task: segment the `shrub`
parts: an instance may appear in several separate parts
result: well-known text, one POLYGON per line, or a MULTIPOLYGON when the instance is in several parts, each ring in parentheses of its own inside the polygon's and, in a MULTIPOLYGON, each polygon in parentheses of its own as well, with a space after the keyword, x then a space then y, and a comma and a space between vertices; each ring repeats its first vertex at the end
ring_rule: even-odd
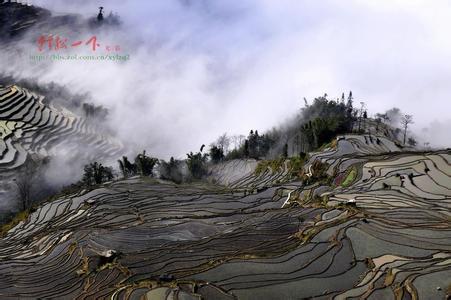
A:
POLYGON ((208 157, 208 155, 207 154, 203 154, 200 152, 195 153, 191 152, 187 154, 188 159, 187 157, 186 163, 191 174, 193 178, 197 179, 201 179, 203 176, 207 174, 206 162, 208 157))
POLYGON ((181 167, 182 161, 178 160, 176 160, 172 157, 171 157, 169 162, 162 160, 159 161, 159 168, 160 178, 163 179, 172 181, 178 184, 182 183, 183 181, 183 175, 181 171, 181 167))
POLYGON ((142 176, 148 176, 152 175, 153 169, 158 160, 159 159, 147 156, 145 151, 144 149, 143 153, 137 155, 135 159, 135 162, 137 173, 141 175, 142 176))
POLYGON ((103 166, 101 163, 94 162, 89 164, 84 167, 84 172, 82 180, 82 183, 87 186, 90 186, 103 183, 112 180, 113 178, 112 168, 103 166))
POLYGON ((142 153, 138 154, 135 158, 134 163, 131 163, 126 156, 123 156, 121 160, 118 160, 120 170, 124 178, 136 175, 144 176, 148 176, 152 175, 153 169, 156 164, 159 160, 156 158, 150 157, 146 155, 145 149, 142 153))
POLYGON ((223 150, 219 147, 215 145, 212 145, 209 152, 210 157, 213 163, 217 163, 224 159, 224 154, 223 150))
POLYGON ((126 178, 130 176, 133 176, 137 174, 137 165, 133 163, 132 163, 128 160, 127 156, 123 156, 121 160, 118 160, 119 166, 119 168, 124 178, 126 178))

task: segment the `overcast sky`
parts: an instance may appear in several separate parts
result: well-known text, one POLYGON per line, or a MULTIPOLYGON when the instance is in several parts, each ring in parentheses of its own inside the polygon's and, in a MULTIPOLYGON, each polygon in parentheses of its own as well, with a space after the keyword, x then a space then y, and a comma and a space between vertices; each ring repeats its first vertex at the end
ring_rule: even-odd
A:
POLYGON ((77 90, 84 90, 92 93, 96 101, 112 108, 112 120, 121 136, 157 155, 183 157, 187 151, 198 149, 201 144, 208 144, 223 132, 246 134, 252 128, 262 131, 278 124, 295 113, 303 104, 303 96, 310 100, 325 93, 332 97, 339 97, 342 92, 353 91, 356 102, 364 101, 371 113, 382 112, 394 106, 414 116, 416 130, 425 140, 451 147, 451 1, 380 0, 360 1, 242 0, 238 1, 224 0, 60 1, 40 0, 31 2, 58 12, 80 13, 87 17, 96 14, 98 6, 104 6, 107 14, 112 10, 120 15, 124 23, 121 33, 98 37, 121 45, 123 53, 130 54, 130 60, 123 64, 107 62, 96 63, 58 62, 50 73, 42 74, 43 80, 67 84, 77 90), (427 131, 420 130, 432 124, 434 129, 427 131))

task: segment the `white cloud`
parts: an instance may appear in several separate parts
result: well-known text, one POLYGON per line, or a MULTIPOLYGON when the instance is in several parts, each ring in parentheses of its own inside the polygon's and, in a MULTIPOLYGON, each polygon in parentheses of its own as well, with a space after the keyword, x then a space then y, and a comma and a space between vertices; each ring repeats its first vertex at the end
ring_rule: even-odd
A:
POLYGON ((69 85, 75 89, 90 91, 99 102, 113 108, 113 124, 123 138, 160 156, 183 156, 187 151, 197 149, 203 143, 207 144, 224 131, 245 133, 252 128, 262 130, 270 128, 296 112, 303 103, 302 97, 312 98, 327 93, 332 96, 340 96, 342 91, 352 90, 358 101, 365 101, 371 112, 380 112, 395 106, 414 116, 417 129, 427 126, 433 121, 449 118, 451 89, 448 81, 451 76, 451 43, 449 39, 451 24, 451 7, 449 1, 347 1, 296 1, 292 0, 204 1, 185 0, 84 2, 40 0, 34 2, 50 9, 94 15, 100 4, 120 14, 124 21, 124 32, 100 36, 106 40, 119 41, 126 52, 130 52, 131 60, 123 64, 101 63, 55 63, 50 72, 41 75, 44 81, 55 81, 69 85))

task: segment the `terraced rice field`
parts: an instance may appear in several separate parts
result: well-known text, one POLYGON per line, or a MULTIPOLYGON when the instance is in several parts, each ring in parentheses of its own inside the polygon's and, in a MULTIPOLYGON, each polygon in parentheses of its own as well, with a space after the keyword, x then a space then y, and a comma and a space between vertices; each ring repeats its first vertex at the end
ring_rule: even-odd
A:
POLYGON ((42 158, 52 156, 64 157, 68 161, 81 159, 85 161, 92 160, 102 160, 118 156, 123 150, 122 143, 108 134, 100 127, 82 118, 63 108, 56 108, 45 103, 44 98, 16 85, 0 86, 0 194, 3 204, 14 198, 13 186, 12 181, 17 174, 18 170, 30 156, 42 158))
POLYGON ((77 153, 81 147, 88 152, 91 148, 96 153, 102 153, 104 158, 118 154, 122 147, 121 143, 102 133, 94 126, 83 119, 62 108, 58 109, 43 103, 43 98, 27 90, 14 85, 4 87, 0 86, 0 170, 4 171, 16 168, 23 164, 28 154, 34 154, 44 156, 52 155, 62 148, 68 153, 77 153))
MULTIPOLYGON (((292 179, 289 161, 283 163, 278 170, 266 169, 256 174, 257 161, 237 160, 213 166, 208 182, 177 185, 151 178, 133 178, 109 183, 43 204, 0 239, 0 299, 209 299, 257 299, 261 300, 310 299, 451 299, 451 152, 447 150, 431 152, 410 152, 391 141, 394 132, 382 126, 385 135, 348 135, 339 137, 335 146, 311 154, 303 169, 306 179, 292 179), (319 180, 313 180, 317 161, 326 164, 326 174, 319 180)), ((81 148, 89 161, 121 156, 122 144, 93 124, 69 111, 46 104, 42 97, 18 86, 0 86, 0 198, 5 199, 11 180, 29 156, 48 157, 62 152, 75 155, 81 148)), ((17 36, 34 27, 41 31, 70 32, 84 23, 76 16, 51 16, 49 11, 1 0, 2 12, 23 18, 5 25, 4 35, 17 36)), ((363 125, 366 132, 372 131, 374 121, 367 120, 363 125)))
MULTIPOLYGON (((328 160, 333 184, 327 187, 318 182, 308 185, 290 180, 287 163, 277 172, 268 169, 257 176, 252 171, 255 161, 235 161, 216 167, 211 177, 225 185, 200 183, 177 185, 152 179, 133 178, 112 183, 43 205, 24 222, 12 229, 0 242, 0 298, 115 299, 300 299, 314 297, 318 299, 445 299, 451 285, 450 166, 451 153, 447 151, 424 153, 403 153, 382 138, 380 148, 365 148, 364 136, 347 136, 334 148, 312 155, 312 159, 328 160), (349 185, 342 186, 337 178, 352 166, 357 174, 349 185)), ((308 172, 310 161, 304 166, 308 172)))

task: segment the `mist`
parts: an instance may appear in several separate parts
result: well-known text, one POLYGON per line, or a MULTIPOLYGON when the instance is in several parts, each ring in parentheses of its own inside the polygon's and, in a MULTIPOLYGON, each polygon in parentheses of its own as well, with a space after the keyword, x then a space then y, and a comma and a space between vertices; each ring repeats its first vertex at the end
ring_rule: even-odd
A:
MULTIPOLYGON (((95 17, 99 6, 105 7, 106 16, 111 10, 119 15, 123 23, 120 28, 95 32, 100 44, 110 43, 121 47, 120 54, 130 55, 128 61, 75 61, 31 62, 27 55, 38 52, 36 44, 21 45, 24 57, 2 61, 2 69, 21 77, 36 77, 43 83, 55 82, 68 88, 75 93, 89 93, 94 102, 107 107, 110 112, 108 124, 131 152, 145 149, 153 155, 163 158, 173 157, 184 158, 186 153, 212 141, 223 132, 247 134, 250 129, 266 130, 282 123, 296 113, 303 104, 303 96, 310 100, 325 93, 333 97, 339 97, 343 91, 353 90, 356 104, 363 100, 371 113, 383 112, 395 106, 414 117, 415 123, 412 127, 420 140, 429 142, 435 146, 450 146, 451 134, 447 128, 451 125, 450 104, 451 86, 447 83, 451 75, 451 43, 448 39, 450 25, 451 5, 448 1, 436 1, 433 5, 425 1, 351 1, 344 5, 337 1, 263 1, 251 0, 236 2, 221 0, 216 1, 172 0, 150 1, 50 1, 39 0, 32 3, 48 9, 55 14, 78 14, 84 18, 95 17)), ((93 33, 81 27, 78 33, 69 33, 74 38, 89 38, 93 33)), ((29 33, 27 38, 31 41, 44 32, 29 33)), ((90 53, 85 48, 74 53, 90 53)))

